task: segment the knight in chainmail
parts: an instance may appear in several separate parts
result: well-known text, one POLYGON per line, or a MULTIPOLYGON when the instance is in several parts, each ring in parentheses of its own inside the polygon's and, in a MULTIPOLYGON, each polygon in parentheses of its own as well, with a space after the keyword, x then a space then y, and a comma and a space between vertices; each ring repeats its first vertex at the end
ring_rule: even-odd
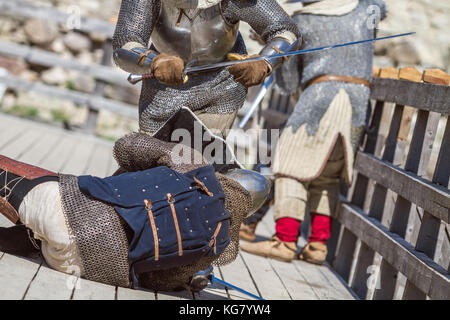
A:
MULTIPOLYGON (((143 133, 132 133, 118 140, 114 147, 114 157, 125 173, 103 179, 90 176, 76 176, 64 174, 56 174, 0 155, 0 212, 17 225, 0 229, 0 251, 8 253, 27 256, 41 252, 47 264, 56 270, 106 284, 125 287, 143 287, 155 290, 189 289, 194 274, 213 265, 229 264, 237 257, 239 242, 239 226, 245 217, 256 210, 263 203, 258 203, 256 195, 244 180, 263 177, 246 170, 233 170, 224 174, 215 173, 213 167, 205 161, 179 163, 173 160, 174 143, 165 142, 143 133), (198 241, 208 241, 212 233, 211 242, 199 253, 195 249, 198 241), (174 255, 162 260, 163 253, 175 251, 174 255), (142 199, 145 206, 144 215, 140 210, 142 199), (140 272, 139 278, 133 277, 140 269, 149 271, 140 272), (169 241, 171 237, 178 238, 174 245, 169 241), (169 208, 169 214, 164 214, 165 208, 169 208), (193 224, 196 218, 201 224, 193 224), (213 224, 215 217, 219 224, 213 224), (194 257, 190 252, 197 252, 194 257)), ((196 153, 193 149, 191 156, 196 157, 196 153)))
POLYGON ((226 68, 222 68, 184 75, 183 71, 186 66, 201 66, 227 60, 241 60, 248 57, 244 41, 238 31, 240 21, 248 22, 267 44, 259 54, 268 56, 285 50, 296 41, 300 34, 296 25, 279 5, 276 0, 123 0, 113 40, 114 58, 117 65, 124 70, 136 74, 153 74, 153 79, 144 79, 139 105, 139 118, 140 131, 152 134, 158 130, 168 118, 182 107, 186 107, 195 112, 206 126, 225 134, 225 130, 231 127, 239 108, 243 105, 247 92, 247 87, 259 84, 276 68, 283 63, 283 59, 268 59, 245 63, 226 68), (152 45, 148 49, 150 37, 152 45))
MULTIPOLYGON (((317 264, 323 264, 327 254, 326 242, 330 236, 331 218, 337 208, 339 196, 339 181, 341 177, 351 185, 355 152, 361 141, 369 112, 370 82, 372 78, 373 44, 357 45, 324 52, 303 55, 293 58, 276 72, 276 89, 285 94, 291 94, 301 88, 303 91, 288 121, 278 142, 272 168, 275 178, 274 213, 276 224, 276 236, 269 241, 244 245, 241 249, 257 254, 270 256, 290 262, 296 254, 300 223, 304 220, 305 214, 309 209, 311 220, 311 233, 306 246, 302 249, 299 258, 317 264)), ((381 0, 324 0, 322 1, 305 1, 294 14, 293 19, 302 31, 304 49, 308 49, 330 45, 374 38, 377 24, 385 15, 385 3, 381 0)), ((242 229, 248 233, 254 231, 254 225, 242 229)))

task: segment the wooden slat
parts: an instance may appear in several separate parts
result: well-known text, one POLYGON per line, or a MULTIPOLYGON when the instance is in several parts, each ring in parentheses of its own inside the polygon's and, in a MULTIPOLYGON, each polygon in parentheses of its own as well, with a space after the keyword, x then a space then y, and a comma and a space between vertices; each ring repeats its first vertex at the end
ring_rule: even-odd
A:
MULTIPOLYGON (((301 280, 308 284, 311 289, 320 300, 355 300, 357 297, 352 294, 348 288, 338 280, 335 274, 331 273, 327 265, 319 266, 298 260, 291 262, 302 276, 301 280)), ((301 286, 305 288, 305 285, 301 286)))
POLYGON ((100 177, 104 177, 108 174, 109 168, 109 164, 110 156, 112 152, 112 145, 105 145, 95 144, 94 151, 90 160, 87 169, 86 174, 100 177))
POLYGON ((344 226, 350 230, 359 238, 375 251, 381 254, 385 260, 389 262, 392 266, 405 275, 408 279, 429 296, 434 299, 450 299, 450 278, 446 270, 441 267, 423 253, 415 251, 413 246, 397 235, 389 232, 386 227, 376 220, 367 216, 358 208, 347 204, 343 204, 338 218, 344 226))
POLYGON ((408 67, 404 68, 401 68, 399 72, 399 79, 411 81, 416 82, 421 82, 423 74, 420 71, 413 67, 408 67))
POLYGON ((439 69, 432 69, 428 70, 425 70, 423 74, 423 81, 429 83, 447 86, 450 84, 450 75, 443 71, 439 69))
POLYGON ((21 125, 15 125, 10 128, 5 132, 1 134, 0 139, 0 152, 22 136, 27 130, 28 128, 29 127, 23 124, 21 125))
POLYGON ((193 300, 194 297, 193 297, 192 293, 188 293, 187 291, 182 291, 184 292, 157 292, 156 295, 156 299, 159 300, 193 300))
POLYGON ((86 280, 87 279, 78 278, 73 295, 72 300, 114 300, 116 293, 116 287, 86 280))
POLYGON ((71 157, 77 143, 80 143, 81 141, 75 137, 68 135, 64 135, 62 139, 61 138, 55 148, 51 151, 43 162, 42 167, 48 170, 55 172, 61 172, 69 158, 71 157))
POLYGON ((246 265, 250 271, 255 282, 261 294, 263 299, 270 300, 289 300, 290 297, 284 286, 267 259, 262 257, 250 254, 245 252, 241 252, 241 255, 246 265))
MULTIPOLYGON (((422 152, 424 148, 428 148, 424 143, 429 115, 428 111, 419 110, 417 117, 413 135, 410 146, 408 155, 405 166, 405 170, 414 173, 418 173, 419 165, 424 162, 428 163, 428 159, 425 159, 426 155, 426 152, 422 152)), ((374 299, 386 300, 387 299, 393 299, 394 297, 398 276, 398 272, 393 266, 383 259, 380 269, 380 288, 375 291, 374 299)), ((397 198, 390 226, 388 231, 395 233, 404 239, 406 235, 411 208, 411 203, 400 195, 397 198)))
POLYGON ((399 75, 399 71, 397 68, 393 67, 388 67, 384 68, 381 68, 379 76, 379 78, 392 79, 398 79, 399 75))
POLYGON ((378 159, 368 154, 362 153, 358 153, 357 159, 355 165, 357 170, 372 179, 395 192, 399 194, 403 197, 428 211, 436 217, 448 223, 450 220, 450 193, 447 188, 432 183, 412 173, 410 173, 398 168, 387 162, 378 159))
POLYGON ((0 289, 0 300, 19 300, 23 298, 30 283, 36 274, 40 265, 22 258, 19 258, 5 253, 0 260, 0 289))
MULTIPOLYGON (((368 289, 367 282, 369 275, 367 271, 370 266, 374 265, 375 252, 368 247, 365 243, 361 243, 354 275, 354 279, 352 281, 352 288, 361 299, 369 298, 371 293, 368 289)), ((398 154, 403 152, 402 148, 397 148, 399 134, 403 116, 404 106, 400 105, 396 105, 394 111, 386 140, 382 159, 389 162, 392 162, 398 154)), ((386 201, 388 190, 386 187, 376 182, 370 203, 369 216, 376 219, 381 222, 388 211, 386 205, 386 201)))
POLYGON ((203 290, 199 292, 194 293, 194 299, 197 300, 227 300, 229 299, 226 288, 223 285, 216 282, 217 283, 211 284, 210 284, 203 290))
POLYGON ((27 292, 25 296, 25 300, 69 300, 71 297, 74 289, 73 286, 74 282, 73 276, 59 272, 49 268, 42 266, 39 270, 36 276, 31 283, 27 292))
POLYGON ((26 131, 5 147, 1 149, 2 154, 8 157, 15 159, 21 156, 36 143, 41 135, 42 131, 41 131, 34 128, 26 131))
POLYGON ((92 156, 95 150, 95 143, 86 143, 79 140, 74 146, 73 152, 71 156, 61 169, 61 172, 67 173, 75 175, 83 175, 87 173, 88 166, 89 160, 92 156))
MULTIPOLYGON (((13 17, 32 18, 51 21, 65 26, 70 17, 69 15, 53 8, 32 5, 26 2, 6 0, 0 0, 0 14, 13 17)), ((94 32, 104 34, 111 38, 114 32, 115 25, 98 19, 90 18, 81 18, 80 31, 87 32, 94 32)))
MULTIPOLYGON (((259 295, 256 287, 240 255, 236 259, 233 263, 220 267, 221 275, 223 280, 231 284, 238 286, 244 290, 253 294, 259 295)), ((240 292, 230 288, 228 288, 229 297, 233 300, 252 300, 253 298, 240 292)))
POLYGON ((134 290, 126 288, 118 287, 117 290, 117 300, 156 300, 156 296, 155 293, 147 291, 138 290, 134 290))
POLYGON ((126 73, 121 72, 116 68, 102 65, 81 63, 75 59, 69 59, 58 54, 41 49, 31 47, 7 41, 0 41, 0 55, 23 59, 29 63, 36 65, 47 67, 60 67, 67 70, 74 70, 97 79, 105 81, 109 83, 114 83, 126 86, 130 86, 126 78, 126 73))
POLYGON ((54 98, 65 100, 69 100, 79 105, 89 105, 89 107, 98 111, 102 110, 106 110, 125 117, 133 119, 137 119, 138 115, 136 111, 136 106, 109 99, 84 93, 47 85, 37 82, 30 82, 10 75, 6 77, 0 77, 0 82, 6 83, 7 87, 11 89, 26 92, 36 92, 36 93, 50 96, 54 98))
POLYGON ((48 131, 50 132, 43 132, 36 143, 31 146, 21 157, 16 159, 16 160, 34 165, 39 166, 45 158, 53 149, 61 138, 61 134, 55 134, 55 132, 48 131))
MULTIPOLYGON (((435 256, 441 222, 439 217, 433 216, 430 212, 425 209, 422 219, 422 221, 415 249, 425 254, 430 258, 434 260, 435 256)), ((449 165, 450 161, 450 123, 448 120, 447 123, 435 171, 434 172, 433 182, 442 185, 448 192, 450 171, 449 165)), ((405 288, 403 299, 425 299, 426 297, 427 291, 422 290, 418 285, 409 279, 405 288)), ((446 210, 450 211, 450 205, 448 205, 446 210)))
POLYGON ((371 94, 371 99, 390 102, 415 107, 424 110, 431 111, 447 115, 450 115, 450 87, 424 83, 419 83, 403 80, 385 79, 377 78, 373 80, 373 84, 371 94))
MULTIPOLYGON (((349 292, 352 290, 347 287, 338 279, 337 275, 330 270, 329 266, 322 266, 312 265, 306 262, 295 260, 290 263, 281 262, 273 259, 269 259, 270 263, 286 289, 292 300, 302 300, 321 299, 329 300, 354 299, 353 293, 349 292)), ((267 238, 271 237, 275 229, 275 224, 273 218, 273 214, 274 208, 272 207, 267 213, 259 224, 256 230, 257 234, 267 238)), ((303 238, 298 241, 306 243, 303 238)), ((305 225, 307 221, 306 220, 301 224, 305 225)))
MULTIPOLYGON (((342 232, 341 240, 338 248, 336 257, 332 262, 332 264, 335 269, 342 278, 349 283, 356 245, 357 239, 353 233, 344 228, 342 232)), ((383 114, 385 110, 383 101, 376 101, 368 134, 365 142, 364 151, 372 154, 376 152, 377 140, 379 133, 383 114)), ((358 172, 358 173, 354 182, 354 192, 351 198, 351 203, 352 203, 360 207, 364 206, 366 196, 369 185, 369 179, 364 175, 358 172)))
MULTIPOLYGON (((305 285, 305 281, 303 279, 303 275, 299 273, 297 269, 293 263, 280 262, 276 260, 270 259, 269 261, 273 268, 276 272, 289 294, 292 300, 305 300, 318 299, 319 297, 312 289, 310 285, 305 285)), ((264 227, 266 232, 263 234, 266 236, 270 236, 273 230, 266 222, 266 217, 261 221, 260 225, 264 227)))

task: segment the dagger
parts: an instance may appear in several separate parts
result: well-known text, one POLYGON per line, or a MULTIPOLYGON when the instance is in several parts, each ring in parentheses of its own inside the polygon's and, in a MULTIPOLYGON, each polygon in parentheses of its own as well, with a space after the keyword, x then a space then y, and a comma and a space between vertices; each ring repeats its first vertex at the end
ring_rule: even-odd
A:
MULTIPOLYGON (((241 63, 244 63, 256 61, 273 59, 298 55, 316 52, 320 52, 343 47, 358 45, 384 40, 395 38, 404 37, 416 34, 416 32, 410 32, 383 37, 357 41, 331 45, 315 48, 310 49, 293 51, 282 53, 277 54, 269 56, 262 56, 241 60, 220 62, 218 63, 200 66, 186 66, 183 74, 194 72, 204 71, 214 69, 227 67, 241 63)), ((153 78, 153 74, 150 73, 146 74, 139 75, 135 74, 129 74, 128 81, 133 85, 145 79, 149 79, 153 78)), ((293 47, 295 43, 290 47, 293 47)))

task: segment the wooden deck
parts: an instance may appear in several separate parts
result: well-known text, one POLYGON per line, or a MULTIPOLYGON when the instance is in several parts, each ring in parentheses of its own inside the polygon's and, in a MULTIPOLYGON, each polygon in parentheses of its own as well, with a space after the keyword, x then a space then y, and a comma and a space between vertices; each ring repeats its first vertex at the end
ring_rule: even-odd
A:
MULTIPOLYGON (((0 114, 0 154, 25 162, 41 166, 49 170, 80 175, 89 174, 106 177, 115 171, 116 165, 111 153, 113 144, 87 135, 69 132, 30 121, 0 114)), ((0 299, 112 299, 123 300, 132 299, 163 300, 194 299, 198 300, 227 299, 239 300, 251 298, 241 293, 216 285, 210 287, 198 294, 191 295, 186 292, 176 293, 156 293, 115 287, 76 278, 50 269, 41 260, 28 260, 0 252, 0 299)), ((318 267, 299 261, 292 263, 284 263, 255 256, 242 252, 234 263, 215 270, 215 276, 265 299, 309 300, 354 299, 354 295, 347 288, 336 274, 327 266, 318 267)), ((257 227, 258 240, 269 238, 274 229, 272 215, 268 214, 263 222, 257 227)), ((10 226, 9 222, 0 215, 0 226, 10 226)))

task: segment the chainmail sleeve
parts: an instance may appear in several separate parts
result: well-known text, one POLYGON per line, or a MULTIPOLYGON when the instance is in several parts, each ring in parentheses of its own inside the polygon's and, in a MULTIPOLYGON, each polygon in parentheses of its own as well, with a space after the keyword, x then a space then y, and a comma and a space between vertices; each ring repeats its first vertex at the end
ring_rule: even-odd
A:
MULTIPOLYGON (((155 138, 147 134, 141 133, 132 133, 123 137, 116 142, 114 146, 113 153, 115 159, 121 168, 129 172, 144 170, 159 166, 166 166, 181 173, 185 173, 191 171, 208 164, 204 158, 194 150, 190 148, 190 156, 187 160, 178 154, 174 156, 175 148, 177 144, 163 141, 155 138), (176 161, 181 158, 184 161, 176 161)), ((183 150, 187 150, 185 146, 183 150)))
MULTIPOLYGON (((121 6, 116 27, 112 41, 113 51, 122 48, 129 50, 138 47, 142 47, 147 48, 150 37, 159 15, 160 9, 160 0, 122 0, 121 6)), ((123 68, 123 66, 119 60, 115 58, 114 60, 119 67, 123 68)), ((126 70, 124 71, 133 72, 133 70, 126 70)))
POLYGON ((240 21, 247 22, 261 37, 267 43, 276 37, 288 32, 290 32, 299 38, 300 34, 299 29, 289 16, 275 0, 227 0, 222 2, 223 17, 231 24, 234 24, 240 21))

